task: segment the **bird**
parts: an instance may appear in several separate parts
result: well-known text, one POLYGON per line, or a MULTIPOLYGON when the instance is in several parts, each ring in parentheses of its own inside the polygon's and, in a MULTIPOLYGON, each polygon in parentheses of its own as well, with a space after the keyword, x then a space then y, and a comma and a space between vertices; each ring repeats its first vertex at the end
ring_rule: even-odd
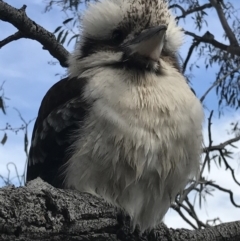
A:
POLYGON ((178 193, 182 192, 191 179, 198 179, 202 145, 202 125, 204 117, 202 105, 191 89, 182 72, 178 54, 184 40, 183 30, 177 24, 173 15, 170 11, 167 2, 163 0, 102 0, 90 4, 83 14, 81 22, 80 38, 68 60, 68 76, 53 85, 43 98, 34 127, 29 155, 26 180, 29 181, 39 177, 57 188, 68 188, 87 193, 103 198, 106 202, 124 211, 131 219, 132 227, 137 227, 142 231, 153 229, 159 225, 178 193))

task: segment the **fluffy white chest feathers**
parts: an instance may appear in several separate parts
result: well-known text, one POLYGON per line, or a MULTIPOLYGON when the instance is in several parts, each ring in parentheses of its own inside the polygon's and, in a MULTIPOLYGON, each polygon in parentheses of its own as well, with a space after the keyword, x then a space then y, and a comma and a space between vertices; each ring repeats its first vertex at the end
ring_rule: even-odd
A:
POLYGON ((122 208, 132 217, 134 227, 137 223, 142 230, 156 226, 162 219, 177 193, 183 189, 190 178, 196 177, 198 172, 202 138, 201 133, 201 124, 203 117, 203 111, 200 103, 191 91, 182 75, 175 70, 166 67, 162 76, 149 73, 141 76, 132 74, 121 69, 99 68, 92 71, 84 93, 84 98, 92 102, 91 110, 78 141, 73 145, 74 154, 68 163, 66 182, 66 186, 71 186, 79 190, 91 193, 102 197, 109 202, 122 208))
POLYGON ((133 228, 138 224, 141 231, 153 228, 160 223, 177 194, 185 187, 190 178, 197 177, 198 173, 202 142, 201 128, 203 117, 203 112, 201 104, 190 89, 181 73, 178 55, 179 48, 183 42, 183 30, 177 26, 174 18, 168 8, 167 1, 161 0, 140 1, 136 0, 99 0, 90 5, 82 17, 80 36, 73 54, 69 56, 68 65, 68 76, 52 86, 43 98, 34 127, 27 172, 27 181, 39 177, 58 188, 72 187, 78 190, 100 196, 110 203, 122 209, 132 217, 133 228))

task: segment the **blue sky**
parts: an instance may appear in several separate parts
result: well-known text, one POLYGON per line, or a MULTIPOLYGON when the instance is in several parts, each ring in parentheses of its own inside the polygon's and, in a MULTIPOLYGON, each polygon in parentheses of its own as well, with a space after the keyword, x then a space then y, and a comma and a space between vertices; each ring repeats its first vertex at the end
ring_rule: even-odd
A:
MULTIPOLYGON (((36 41, 26 39, 22 39, 4 46, 0 51, 0 84, 5 81, 4 88, 5 96, 10 98, 10 100, 6 100, 7 112, 6 116, 1 113, 0 124, 0 129, 4 128, 7 121, 14 127, 20 126, 22 123, 14 107, 20 111, 24 119, 27 121, 36 117, 41 100, 48 89, 61 78, 57 74, 64 74, 65 70, 58 64, 49 66, 48 61, 56 61, 46 50, 42 50, 42 46, 36 41)), ((17 8, 22 7, 23 3, 27 5, 27 15, 33 20, 50 31, 54 31, 56 27, 60 25, 64 19, 64 13, 57 8, 47 13, 44 13, 44 3, 40 0, 8 0, 7 3, 17 8)), ((6 163, 13 162, 17 164, 20 174, 24 169, 25 155, 23 149, 23 132, 16 134, 8 132, 8 140, 4 146, 0 145, 0 174, 7 176, 7 172, 6 163)), ((240 215, 240 209, 233 208, 229 203, 227 195, 218 192, 214 192, 214 196, 209 198, 206 208, 199 210, 200 217, 204 219, 210 219, 220 215, 221 221, 229 221, 239 219, 240 215)), ((213 136, 215 144, 223 141, 231 137, 227 133, 231 120, 240 120, 240 114, 229 109, 221 119, 218 119, 217 106, 217 98, 213 90, 204 101, 209 110, 215 109, 213 129, 213 136)), ((200 98, 215 80, 215 74, 217 66, 207 70, 204 67, 204 58, 197 61, 200 68, 194 68, 192 82, 193 87, 200 98)), ((240 188, 235 185, 231 179, 230 173, 216 167, 213 167, 211 174, 207 174, 209 178, 213 179, 227 188, 231 188, 236 194, 235 196, 236 202, 240 203, 240 188)), ((207 30, 214 33, 215 39, 222 41, 223 31, 218 21, 217 15, 214 10, 210 10, 208 20, 209 26, 197 35, 203 34, 207 30)), ((173 210, 170 210, 165 220, 168 225, 174 227, 184 227, 189 228, 173 210)), ((4 22, 0 22, 0 40, 16 32, 15 28, 9 24, 4 22)), ((235 154, 234 159, 231 161, 231 165, 236 168, 238 180, 240 180, 240 173, 239 166, 240 154, 239 150, 234 150, 235 154)), ((194 24, 190 16, 184 21, 179 22, 186 29, 194 32, 194 24)), ((191 38, 186 37, 185 43, 181 50, 181 56, 186 56, 189 44, 191 43, 191 38)), ((236 0, 232 0, 236 8, 240 8, 240 1, 236 0)), ((31 138, 33 123, 29 127, 29 138, 31 138)), ((0 132, 0 138, 3 136, 4 132, 0 132)), ((73 45, 67 50, 72 51, 73 45)), ((204 129, 205 137, 207 133, 206 128, 204 129)), ((210 113, 206 110, 206 117, 210 113)))

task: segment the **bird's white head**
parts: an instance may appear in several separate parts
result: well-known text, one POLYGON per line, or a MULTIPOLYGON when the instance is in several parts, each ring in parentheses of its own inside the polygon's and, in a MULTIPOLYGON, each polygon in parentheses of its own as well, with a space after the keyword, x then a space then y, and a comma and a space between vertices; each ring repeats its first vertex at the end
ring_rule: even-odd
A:
POLYGON ((90 5, 83 16, 82 23, 82 27, 80 40, 69 60, 69 73, 71 77, 80 76, 82 72, 89 68, 112 65, 133 68, 149 71, 161 72, 161 60, 179 69, 178 59, 176 54, 183 41, 183 33, 180 27, 177 26, 174 17, 170 12, 167 4, 165 0, 103 0, 90 5))

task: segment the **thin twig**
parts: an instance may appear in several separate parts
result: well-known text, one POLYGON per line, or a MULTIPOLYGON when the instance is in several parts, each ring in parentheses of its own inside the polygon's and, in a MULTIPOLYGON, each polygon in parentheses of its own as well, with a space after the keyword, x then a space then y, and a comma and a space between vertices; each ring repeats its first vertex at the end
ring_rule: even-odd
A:
MULTIPOLYGON (((11 162, 10 162, 8 163, 7 164, 8 176, 8 180, 12 180, 10 178, 10 174, 11 172, 9 168, 10 164, 11 165, 14 167, 16 175, 17 178, 20 186, 22 186, 22 182, 20 178, 20 176, 18 172, 18 169, 15 163, 11 162)), ((12 181, 8 182, 11 183, 12 183, 12 181)), ((15 178, 14 176, 12 179, 15 178)))
MULTIPOLYGON (((208 148, 211 148, 213 142, 212 137, 211 129, 213 113, 213 109, 210 113, 209 117, 208 118, 208 139, 209 145, 208 143, 208 148)), ((206 164, 208 164, 208 168, 209 168, 210 162, 210 158, 209 156, 210 152, 208 151, 206 151, 206 155, 201 169, 200 172, 200 178, 202 178, 202 175, 205 168, 206 164)), ((201 195, 199 195, 199 204, 201 208, 202 202, 201 195)), ((202 191, 203 187, 203 183, 200 183, 200 192, 202 191)))
POLYGON ((192 216, 196 221, 199 227, 199 228, 204 227, 204 228, 209 227, 211 226, 207 224, 205 224, 201 221, 199 219, 192 204, 190 202, 188 198, 188 196, 185 201, 186 201, 186 202, 189 207, 189 209, 190 209, 193 216, 192 216))
POLYGON ((185 18, 186 16, 195 12, 201 11, 207 8, 211 8, 212 6, 212 4, 210 3, 206 3, 208 4, 204 4, 201 6, 197 7, 186 10, 181 6, 178 4, 174 4, 169 6, 169 8, 177 8, 181 10, 182 14, 182 15, 176 17, 177 21, 178 20, 182 18, 185 18))
POLYGON ((197 230, 198 228, 188 219, 187 219, 180 209, 181 208, 177 205, 171 205, 171 206, 173 209, 174 210, 181 216, 183 220, 189 224, 193 229, 197 230))
POLYGON ((193 51, 195 48, 196 47, 197 47, 200 42, 194 41, 188 51, 187 57, 186 58, 183 64, 182 71, 184 73, 185 73, 187 65, 189 61, 191 56, 192 56, 193 51))
POLYGON ((24 38, 24 34, 21 32, 19 31, 15 33, 16 34, 10 35, 10 36, 6 38, 1 41, 0 42, 0 49, 4 46, 8 44, 13 41, 20 40, 18 39, 24 38))
POLYGON ((184 205, 183 203, 178 202, 176 203, 180 206, 179 207, 184 209, 189 215, 191 217, 195 220, 198 226, 198 229, 202 227, 206 227, 206 225, 199 220, 194 210, 195 209, 191 209, 184 205))
POLYGON ((26 155, 26 159, 24 171, 22 177, 24 183, 25 180, 24 179, 27 167, 28 157, 29 159, 28 146, 29 143, 28 138, 28 127, 30 123, 36 119, 37 118, 32 119, 27 122, 22 116, 20 112, 17 108, 14 108, 18 113, 20 119, 21 119, 25 126, 24 127, 25 132, 24 135, 24 151, 26 155))
POLYGON ((228 163, 226 159, 222 150, 219 150, 221 156, 223 160, 226 167, 226 171, 227 170, 229 169, 231 172, 233 179, 234 180, 236 184, 240 186, 240 182, 238 182, 235 175, 235 171, 233 169, 228 163))
POLYGON ((238 67, 229 72, 220 79, 216 80, 212 85, 204 94, 200 99, 201 102, 203 102, 206 97, 211 90, 216 86, 218 85, 227 78, 227 77, 235 72, 240 69, 240 66, 238 66, 238 67))
POLYGON ((206 180, 205 185, 209 185, 218 189, 221 191, 228 193, 230 197, 230 199, 232 203, 235 207, 240 208, 240 205, 236 204, 236 202, 234 200, 233 196, 233 192, 230 190, 223 188, 220 186, 216 184, 215 184, 211 181, 207 181, 206 180))
POLYGON ((236 136, 238 137, 235 137, 224 142, 219 144, 220 145, 216 145, 209 147, 207 147, 203 148, 203 152, 208 153, 206 152, 215 151, 219 151, 225 148, 226 146, 236 142, 240 140, 240 136, 236 136))

